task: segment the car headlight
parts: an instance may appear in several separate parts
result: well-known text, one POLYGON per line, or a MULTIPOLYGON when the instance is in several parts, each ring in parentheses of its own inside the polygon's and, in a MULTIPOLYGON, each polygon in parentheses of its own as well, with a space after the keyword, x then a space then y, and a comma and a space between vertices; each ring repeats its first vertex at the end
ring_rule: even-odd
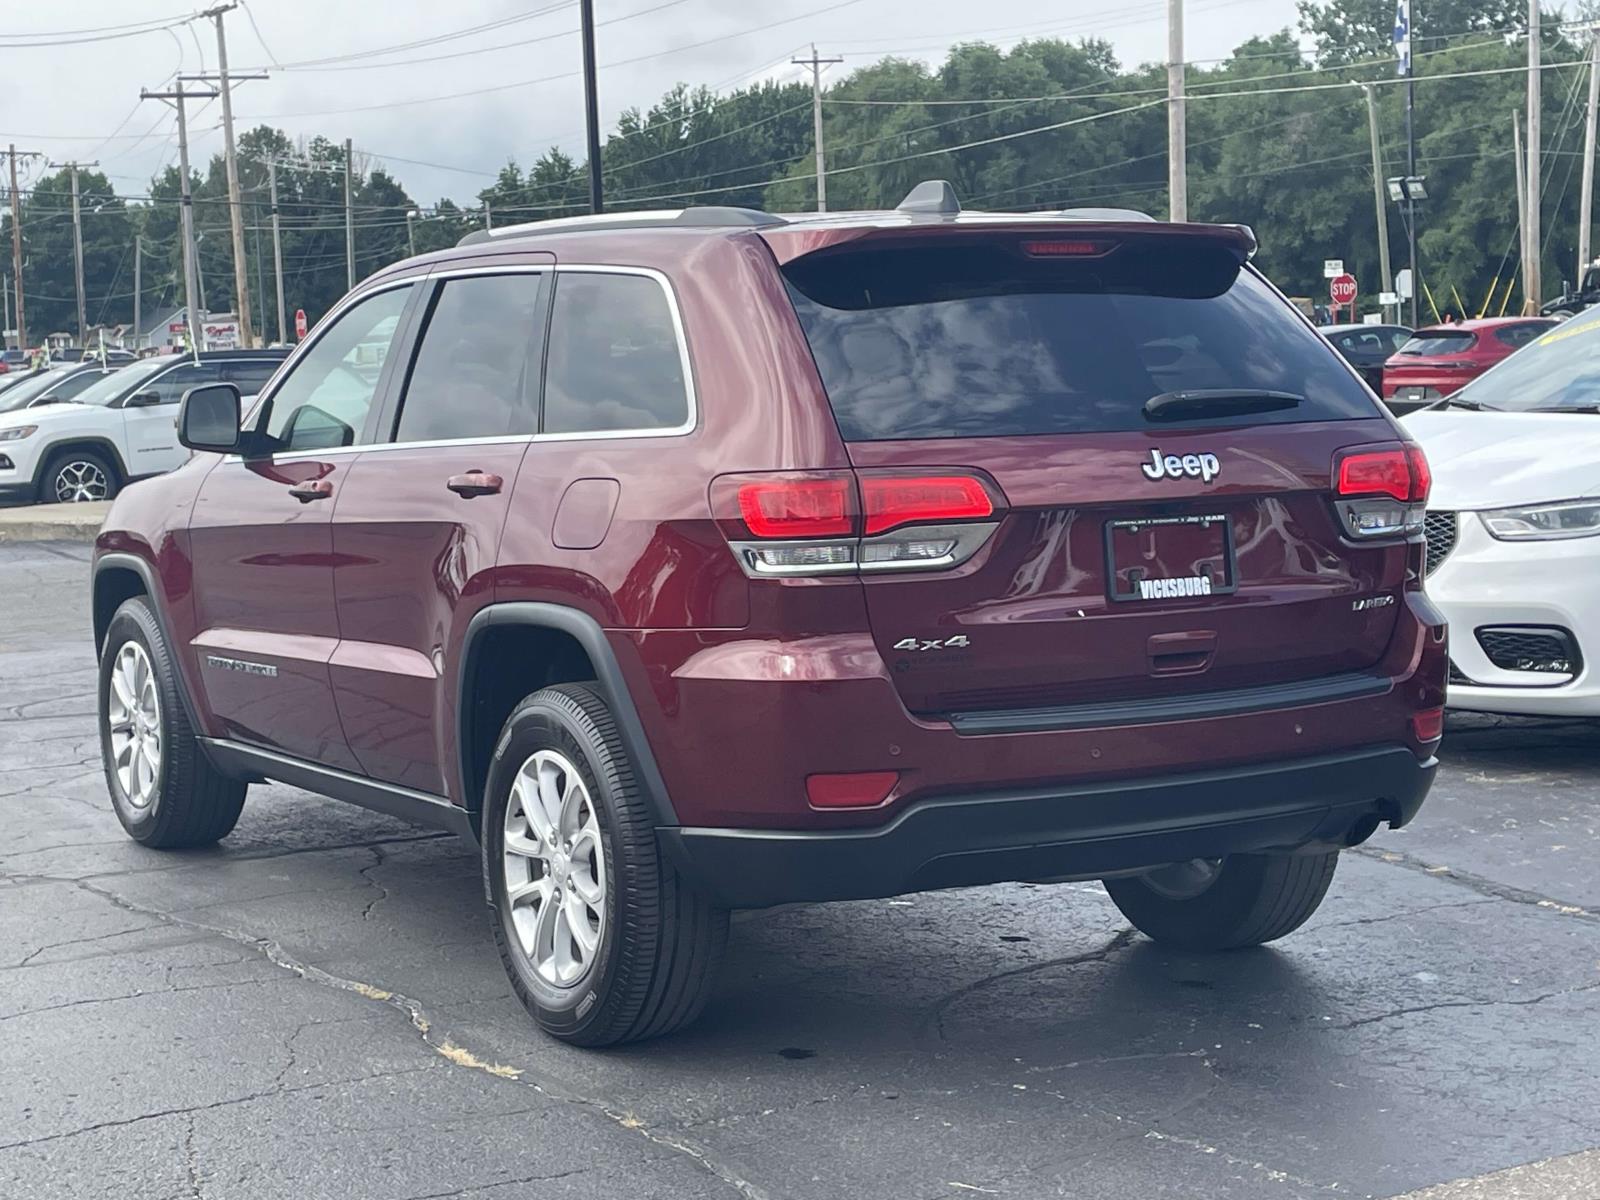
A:
POLYGON ((1482 511, 1479 515, 1489 533, 1498 540, 1517 541, 1559 540, 1600 535, 1600 500, 1576 500, 1540 505, 1482 511))
POLYGON ((37 426, 31 425, 26 425, 0 429, 0 442, 15 441, 28 437, 36 431, 37 426))

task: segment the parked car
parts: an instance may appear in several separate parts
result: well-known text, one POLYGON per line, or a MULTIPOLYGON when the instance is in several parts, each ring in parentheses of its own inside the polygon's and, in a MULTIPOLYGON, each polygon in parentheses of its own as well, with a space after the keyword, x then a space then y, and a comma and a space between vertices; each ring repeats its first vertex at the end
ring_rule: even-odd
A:
POLYGON ((50 355, 51 361, 61 363, 76 363, 88 361, 99 361, 103 358, 106 363, 126 364, 135 361, 137 356, 131 351, 108 347, 103 352, 98 348, 64 347, 53 350, 50 355))
POLYGON ((1383 366, 1383 398, 1397 415, 1414 411, 1451 394, 1558 323, 1553 318, 1484 318, 1422 328, 1383 366))
POLYGON ((1574 288, 1567 288, 1562 295, 1541 305, 1539 311, 1541 315, 1554 317, 1558 319, 1567 319, 1579 312, 1600 302, 1600 260, 1589 264, 1583 271, 1578 285, 1574 288))
POLYGON ((1366 388, 1250 264, 1255 238, 1241 226, 1164 225, 1137 214, 961 215, 948 183, 919 184, 897 211, 786 217, 728 208, 621 214, 499 229, 373 275, 328 314, 251 407, 227 384, 190 389, 178 417, 191 462, 119 499, 98 538, 92 574, 102 741, 110 801, 131 837, 156 848, 210 844, 234 828, 251 781, 275 779, 479 838, 494 936, 516 993, 546 1031, 591 1046, 667 1033, 693 1018, 711 988, 731 909, 1020 880, 1104 879, 1114 903, 1150 937, 1193 951, 1252 945, 1288 934, 1320 905, 1343 847, 1413 818, 1430 786, 1443 721, 1446 628, 1420 587, 1427 464, 1366 388))
POLYGON ((1383 370, 1385 362, 1400 350, 1412 337, 1412 330, 1406 326, 1374 324, 1343 324, 1324 327, 1319 330, 1333 345, 1345 359, 1351 363, 1376 394, 1383 395, 1383 370))
MULTIPOLYGON (((0 376, 0 396, 26 382, 37 378, 44 371, 27 368, 16 368, 0 376)), ((52 371, 60 369, 57 366, 43 369, 52 371)))
POLYGON ((170 470, 188 459, 190 453, 177 443, 176 409, 184 391, 197 384, 227 380, 254 395, 286 357, 282 351, 216 352, 149 360, 106 371, 95 362, 59 367, 0 395, 0 498, 66 502, 110 499, 128 482, 170 470))
POLYGON ((1427 590, 1452 625, 1450 705, 1489 712, 1558 716, 1600 716, 1600 679, 1590 661, 1600 654, 1600 616, 1592 600, 1600 569, 1600 314, 1582 314, 1541 337, 1452 396, 1446 404, 1407 416, 1405 426, 1424 445, 1436 474, 1427 520, 1427 590))

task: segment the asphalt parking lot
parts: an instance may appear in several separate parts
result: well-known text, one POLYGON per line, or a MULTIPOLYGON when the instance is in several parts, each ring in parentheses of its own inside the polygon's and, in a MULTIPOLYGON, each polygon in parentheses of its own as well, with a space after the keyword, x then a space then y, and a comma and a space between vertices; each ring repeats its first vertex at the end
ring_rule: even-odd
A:
POLYGON ((684 1037, 605 1053, 574 1052, 539 1036, 511 995, 490 941, 472 846, 281 786, 254 788, 236 833, 215 850, 160 855, 125 840, 105 797, 94 725, 94 667, 86 607, 87 545, 0 545, 0 802, 0 1198, 236 1198, 613 1197, 879 1198, 1392 1196, 1532 1162, 1559 1161, 1439 1192, 1440 1196, 1599 1196, 1600 1039, 1600 727, 1558 722, 1454 721, 1438 785, 1416 825, 1346 855, 1328 901, 1309 925, 1276 947, 1213 958, 1169 953, 1132 934, 1097 885, 1006 886, 831 906, 801 906, 737 916, 723 982, 704 1019, 684 1037))

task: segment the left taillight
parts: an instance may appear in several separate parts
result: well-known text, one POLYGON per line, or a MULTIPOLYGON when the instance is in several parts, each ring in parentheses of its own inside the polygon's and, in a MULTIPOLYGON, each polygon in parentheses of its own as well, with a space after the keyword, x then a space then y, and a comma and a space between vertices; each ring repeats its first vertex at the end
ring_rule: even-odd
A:
POLYGON ((997 486, 969 471, 933 471, 791 472, 719 477, 711 488, 712 509, 742 568, 753 577, 790 577, 853 573, 949 569, 969 559, 992 534, 1004 504, 997 486))
POLYGON ((1370 539, 1412 534, 1422 530, 1431 483, 1431 472, 1421 448, 1409 442, 1345 449, 1336 455, 1332 469, 1334 498, 1344 532, 1355 539, 1370 539))

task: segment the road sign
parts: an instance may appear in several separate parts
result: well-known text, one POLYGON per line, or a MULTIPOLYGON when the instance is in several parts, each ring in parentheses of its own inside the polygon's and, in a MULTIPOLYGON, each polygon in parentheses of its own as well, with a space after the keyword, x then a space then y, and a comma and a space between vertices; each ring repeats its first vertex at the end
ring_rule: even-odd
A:
POLYGON ((1342 306, 1353 305, 1357 295, 1357 281, 1352 275, 1342 274, 1330 280, 1329 288, 1330 298, 1334 304, 1342 306))
POLYGON ((1400 295, 1396 292, 1381 292, 1379 299, 1380 305, 1384 307, 1391 307, 1400 304, 1400 295))
POLYGON ((1333 279, 1345 274, 1343 260, 1336 259, 1324 260, 1324 277, 1328 279, 1333 279))
POLYGON ((308 323, 305 311, 302 309, 297 309, 294 316, 295 326, 295 332, 297 340, 302 340, 306 337, 308 330, 308 323))
POLYGON ((1410 299, 1413 294, 1413 279, 1410 268, 1399 270, 1395 277, 1395 292, 1399 298, 1403 300, 1410 299))

